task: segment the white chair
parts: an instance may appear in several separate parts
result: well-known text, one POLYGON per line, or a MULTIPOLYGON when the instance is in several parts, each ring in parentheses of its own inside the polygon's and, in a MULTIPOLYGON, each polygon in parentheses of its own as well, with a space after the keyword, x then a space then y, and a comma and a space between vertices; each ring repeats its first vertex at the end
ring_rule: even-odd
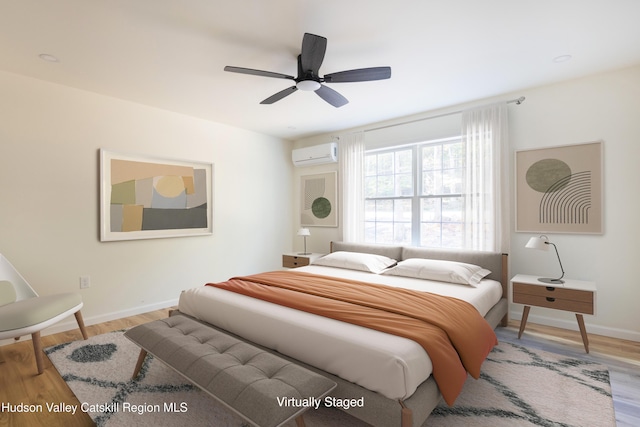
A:
POLYGON ((18 340, 21 336, 31 334, 33 343, 38 374, 44 372, 43 354, 40 336, 41 331, 74 313, 84 340, 88 338, 80 310, 83 305, 81 297, 78 293, 67 293, 40 297, 4 256, 0 253, 0 340, 11 338, 18 340))

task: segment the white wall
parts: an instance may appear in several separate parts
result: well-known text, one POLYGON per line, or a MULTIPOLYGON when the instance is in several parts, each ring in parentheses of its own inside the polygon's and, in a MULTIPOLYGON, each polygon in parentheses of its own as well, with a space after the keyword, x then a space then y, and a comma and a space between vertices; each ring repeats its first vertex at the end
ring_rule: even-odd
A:
MULTIPOLYGON (((640 169, 638 165, 640 152, 640 66, 539 88, 521 93, 528 99, 510 116, 511 142, 514 150, 603 140, 604 154, 604 233, 600 235, 582 235, 554 234, 550 236, 557 245, 567 277, 595 281, 598 287, 596 316, 585 316, 588 332, 640 341, 640 311, 637 304, 640 299, 640 277, 637 273, 637 266, 640 259, 640 246, 633 241, 640 236, 638 216, 640 209, 640 169)), ((511 242, 511 272, 548 275, 558 272, 557 260, 553 254, 524 249, 526 242, 532 234, 513 232, 511 242)), ((577 329, 574 315, 536 308, 531 311, 530 321, 577 329)), ((519 318, 523 306, 513 305, 513 318, 519 318)))
MULTIPOLYGON (((571 144, 600 140, 604 141, 604 233, 600 235, 552 234, 552 239, 558 246, 567 277, 595 281, 598 287, 596 315, 585 317, 587 332, 640 341, 640 311, 637 307, 640 300, 640 277, 637 272, 637 264, 640 260, 640 246, 633 241, 640 236, 640 222, 637 218, 640 210, 640 168, 637 163, 640 158, 640 66, 509 94, 444 110, 430 112, 404 119, 409 121, 501 100, 511 100, 525 95, 526 101, 521 105, 509 104, 511 159, 517 150, 571 144)), ((510 274, 554 275, 558 270, 557 260, 553 253, 528 250, 523 247, 533 234, 515 232, 515 223, 511 220, 510 274)), ((578 330, 574 314, 533 307, 529 319, 533 322, 578 330)), ((316 252, 327 251, 330 240, 341 240, 342 232, 340 227, 331 229, 311 229, 311 250, 316 252)), ((398 126, 384 129, 385 136, 404 143, 413 137, 408 135, 417 127, 413 124, 408 126, 398 126)), ((332 135, 323 135, 294 142, 296 147, 312 145, 328 141, 332 135)), ((295 179, 299 179, 299 175, 338 169, 335 165, 295 170, 295 179)), ((521 319, 522 305, 511 304, 511 318, 521 319)), ((346 131, 366 130, 403 121, 397 120, 346 131)), ((300 198, 298 191, 294 196, 298 207, 300 198)))
POLYGON ((281 267, 281 252, 291 251, 292 189, 291 142, 146 106, 7 73, 0 73, 0 249, 41 295, 71 291, 81 291, 85 305, 82 312, 88 324, 175 304, 181 290, 241 274, 247 274, 281 267), (206 236, 100 243, 99 238, 99 148, 122 152, 214 163, 214 236, 206 236), (79 290, 80 275, 91 276, 91 288, 79 290))

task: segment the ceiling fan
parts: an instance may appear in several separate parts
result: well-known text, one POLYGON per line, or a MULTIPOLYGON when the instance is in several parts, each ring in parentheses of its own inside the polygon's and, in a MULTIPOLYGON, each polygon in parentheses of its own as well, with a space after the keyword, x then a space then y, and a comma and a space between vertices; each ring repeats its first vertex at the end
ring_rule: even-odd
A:
POLYGON ((327 43, 327 38, 305 32, 303 39, 301 52, 298 56, 298 77, 273 72, 232 66, 225 66, 224 71, 268 77, 293 80, 295 85, 285 89, 263 100, 260 104, 272 104, 299 90, 308 91, 313 91, 324 100, 335 107, 341 107, 349 102, 346 98, 334 90, 321 83, 336 83, 369 81, 387 79, 391 77, 391 67, 377 67, 357 69, 327 74, 322 77, 319 76, 319 70, 325 55, 327 43))

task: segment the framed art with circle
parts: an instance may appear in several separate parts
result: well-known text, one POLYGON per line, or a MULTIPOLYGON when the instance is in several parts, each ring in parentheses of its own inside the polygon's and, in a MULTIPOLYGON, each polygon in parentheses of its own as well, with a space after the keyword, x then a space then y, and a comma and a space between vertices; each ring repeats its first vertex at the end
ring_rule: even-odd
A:
POLYGON ((213 163, 207 163, 159 158, 100 150, 100 241, 128 240, 209 235, 213 235, 213 163))
POLYGON ((338 227, 337 192, 337 171, 318 174, 301 176, 301 214, 300 221, 302 226, 333 227, 338 227))

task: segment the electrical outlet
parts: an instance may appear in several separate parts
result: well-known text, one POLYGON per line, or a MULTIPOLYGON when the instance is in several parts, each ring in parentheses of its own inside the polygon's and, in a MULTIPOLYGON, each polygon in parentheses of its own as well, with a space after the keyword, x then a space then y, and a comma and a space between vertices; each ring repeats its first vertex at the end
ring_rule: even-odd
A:
POLYGON ((80 288, 83 289, 88 288, 91 286, 90 277, 88 276, 80 276, 79 283, 80 281, 80 288))

